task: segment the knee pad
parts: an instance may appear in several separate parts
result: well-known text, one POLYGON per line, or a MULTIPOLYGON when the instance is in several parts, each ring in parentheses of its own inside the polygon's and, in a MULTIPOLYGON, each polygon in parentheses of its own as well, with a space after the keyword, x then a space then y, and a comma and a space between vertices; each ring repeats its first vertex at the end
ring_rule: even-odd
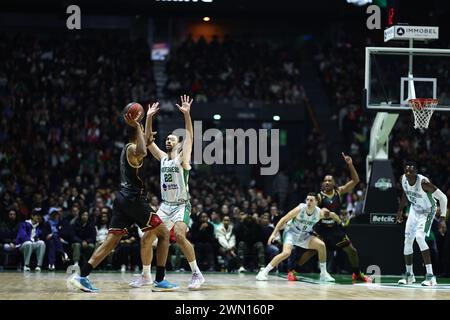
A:
POLYGON ((410 237, 406 237, 404 243, 404 255, 409 255, 413 254, 413 246, 414 238, 410 237))
POLYGON ((427 243, 426 242, 425 238, 425 234, 421 233, 416 236, 416 240, 418 244, 421 251, 424 251, 429 249, 429 247, 427 243))

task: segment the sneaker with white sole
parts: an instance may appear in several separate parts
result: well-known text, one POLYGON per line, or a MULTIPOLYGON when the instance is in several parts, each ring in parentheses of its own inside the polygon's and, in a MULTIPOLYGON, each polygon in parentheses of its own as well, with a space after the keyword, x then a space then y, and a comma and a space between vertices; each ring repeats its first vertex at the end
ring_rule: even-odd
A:
POLYGON ((436 286, 437 284, 436 277, 432 274, 426 274, 425 279, 421 284, 423 286, 436 286))
POLYGON ((268 279, 268 275, 266 274, 262 271, 261 271, 257 274, 256 279, 256 280, 261 281, 267 281, 268 279))
POLYGON ((238 269, 238 273, 247 272, 247 270, 242 266, 238 269))
POLYGON ((201 286, 205 281, 205 280, 201 272, 194 272, 192 275, 192 277, 190 282, 188 286, 188 289, 199 289, 201 286))
POLYGON ((324 272, 320 274, 320 281, 323 282, 335 282, 335 280, 328 272, 324 272))
POLYGON ((42 267, 38 266, 33 270, 36 272, 41 272, 41 268, 42 267))
POLYGON ((71 285, 85 292, 96 292, 100 290, 96 288, 91 284, 91 283, 88 277, 82 277, 77 274, 75 274, 70 277, 69 281, 71 285))
POLYGON ((67 253, 65 252, 63 252, 62 257, 63 264, 64 263, 69 262, 70 260, 70 259, 67 253))
POLYGON ((416 282, 414 275, 414 274, 407 272, 402 275, 402 280, 401 278, 398 282, 399 285, 408 285, 412 284, 416 282))
POLYGON ((151 277, 143 276, 145 275, 140 275, 140 276, 135 278, 134 280, 129 283, 129 287, 130 286, 134 288, 139 288, 145 286, 152 285, 153 283, 151 277))
POLYGON ((55 269, 55 265, 51 264, 49 264, 48 269, 50 271, 54 271, 55 269))
POLYGON ((31 270, 29 266, 24 266, 23 271, 26 272, 30 272, 31 270))
POLYGON ((164 279, 165 280, 159 281, 161 282, 154 281, 152 289, 152 291, 157 292, 161 292, 174 291, 178 289, 179 288, 178 285, 175 284, 168 281, 164 279))

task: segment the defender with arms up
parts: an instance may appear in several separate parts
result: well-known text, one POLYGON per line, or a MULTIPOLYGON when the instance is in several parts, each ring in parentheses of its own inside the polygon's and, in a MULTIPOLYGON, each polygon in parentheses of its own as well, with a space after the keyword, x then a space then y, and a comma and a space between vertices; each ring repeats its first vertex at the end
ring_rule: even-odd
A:
MULTIPOLYGON (((206 281, 196 263, 195 252, 191 243, 187 240, 186 235, 191 209, 189 190, 188 186, 189 172, 191 169, 190 162, 193 143, 193 128, 190 113, 191 104, 194 101, 185 95, 181 97, 181 106, 177 104, 178 109, 181 111, 184 117, 186 129, 186 136, 182 144, 178 137, 172 134, 168 135, 166 139, 166 147, 167 153, 162 151, 153 141, 148 147, 154 158, 160 161, 161 165, 160 179, 161 187, 162 203, 157 213, 170 231, 173 227, 177 243, 180 247, 190 266, 192 271, 192 277, 188 289, 198 289, 206 281)), ((146 133, 152 132, 152 118, 159 109, 156 107, 149 111, 146 124, 146 133)))

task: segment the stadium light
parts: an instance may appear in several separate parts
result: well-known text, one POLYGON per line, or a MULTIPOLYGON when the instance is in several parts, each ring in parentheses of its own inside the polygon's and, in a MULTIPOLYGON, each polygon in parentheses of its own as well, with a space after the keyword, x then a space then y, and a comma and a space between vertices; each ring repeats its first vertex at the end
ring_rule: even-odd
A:
POLYGON ((205 16, 204 18, 203 16, 203 21, 208 22, 212 19, 211 18, 207 16, 205 16))
POLYGON ((280 121, 280 116, 278 115, 274 115, 273 118, 274 121, 280 121))
POLYGON ((220 114, 216 114, 213 116, 214 120, 220 120, 221 119, 221 115, 220 114))

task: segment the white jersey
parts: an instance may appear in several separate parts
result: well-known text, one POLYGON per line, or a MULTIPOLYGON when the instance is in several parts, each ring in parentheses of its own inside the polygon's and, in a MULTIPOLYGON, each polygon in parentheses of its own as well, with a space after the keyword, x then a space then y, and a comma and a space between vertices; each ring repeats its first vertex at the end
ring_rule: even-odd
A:
POLYGON ((313 230, 313 226, 320 220, 320 208, 316 206, 312 214, 309 214, 305 211, 307 210, 307 206, 304 202, 299 205, 300 210, 299 214, 287 223, 287 227, 286 231, 298 234, 299 233, 309 233, 313 230))
POLYGON ((188 180, 189 176, 189 170, 186 170, 182 167, 180 159, 180 155, 179 155, 173 159, 169 159, 167 155, 161 158, 161 164, 160 179, 162 200, 168 202, 184 202, 189 200, 188 180))
POLYGON ((432 195, 432 193, 428 193, 423 190, 421 185, 423 181, 429 182, 428 178, 422 175, 418 174, 417 177, 416 182, 412 187, 409 183, 404 174, 402 177, 402 187, 404 191, 409 202, 414 209, 415 212, 420 213, 422 212, 426 213, 430 212, 430 209, 435 206, 436 203, 432 195))

